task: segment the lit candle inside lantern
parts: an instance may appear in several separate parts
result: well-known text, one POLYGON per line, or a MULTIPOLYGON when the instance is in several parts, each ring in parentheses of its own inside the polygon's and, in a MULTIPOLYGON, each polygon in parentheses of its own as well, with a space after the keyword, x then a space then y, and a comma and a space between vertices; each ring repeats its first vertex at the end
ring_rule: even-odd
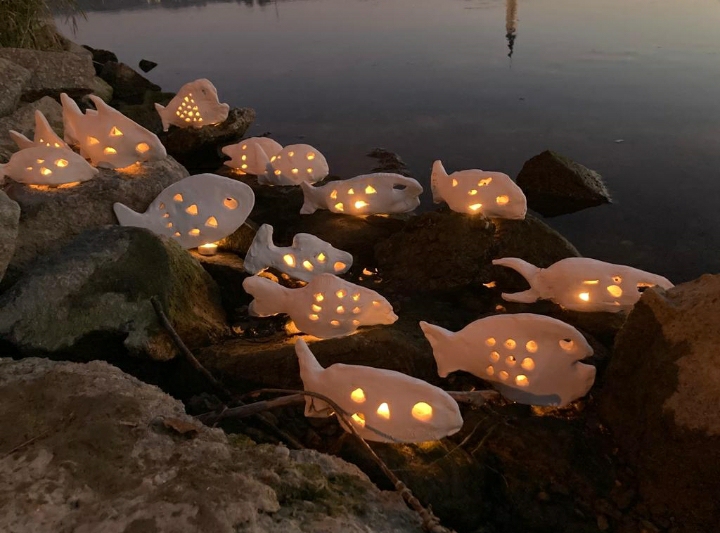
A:
POLYGON ((207 243, 198 247, 198 253, 204 256, 211 256, 216 254, 219 246, 215 243, 207 243))

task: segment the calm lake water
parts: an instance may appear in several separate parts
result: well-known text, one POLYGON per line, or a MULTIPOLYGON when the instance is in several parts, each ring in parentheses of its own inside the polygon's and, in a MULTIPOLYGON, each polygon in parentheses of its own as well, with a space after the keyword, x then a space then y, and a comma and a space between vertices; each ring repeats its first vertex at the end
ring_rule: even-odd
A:
POLYGON ((602 173, 614 197, 615 204, 547 220, 588 256, 656 271, 679 282, 720 268, 720 0, 319 0, 218 2, 147 0, 84 0, 88 20, 80 22, 75 41, 115 51, 121 60, 133 66, 143 57, 160 63, 147 77, 167 90, 176 90, 187 81, 206 76, 216 84, 223 102, 257 109, 257 121, 249 134, 271 133, 281 143, 305 142, 316 146, 326 155, 333 173, 348 177, 371 170, 371 162, 363 155, 376 146, 399 152, 420 181, 427 185, 432 161, 441 158, 448 170, 475 168, 498 170, 516 176, 525 160, 550 147, 602 173))

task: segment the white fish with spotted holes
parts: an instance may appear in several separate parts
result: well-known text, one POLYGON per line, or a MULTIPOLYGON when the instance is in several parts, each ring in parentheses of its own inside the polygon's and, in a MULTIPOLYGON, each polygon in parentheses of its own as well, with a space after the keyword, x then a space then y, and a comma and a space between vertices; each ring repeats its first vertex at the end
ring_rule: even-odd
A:
POLYGON ((174 98, 164 107, 156 102, 155 107, 161 119, 164 131, 168 131, 170 124, 182 128, 200 128, 204 126, 218 124, 224 122, 228 117, 230 106, 225 103, 220 103, 216 87, 207 79, 198 79, 182 86, 174 98))
POLYGON ((589 258, 574 257, 560 260, 544 270, 518 258, 505 258, 494 260, 493 264, 513 269, 522 275, 530 285, 530 290, 514 293, 503 293, 502 297, 507 301, 529 303, 542 299, 550 300, 569 310, 578 311, 603 311, 613 313, 630 310, 641 297, 641 293, 645 288, 656 286, 666 289, 672 288, 673 284, 664 277, 627 266, 608 263, 589 258))
POLYGON ((288 289, 264 277, 254 276, 245 279, 242 284, 246 292, 254 297, 249 307, 249 313, 254 316, 265 317, 283 313, 289 315, 300 331, 321 338, 333 338, 352 334, 361 326, 393 324, 398 318, 393 311, 391 304, 377 292, 351 283, 331 274, 322 274, 312 279, 304 288, 288 289))
POLYGON ((182 247, 187 249, 218 241, 233 233, 244 223, 253 208, 255 198, 252 189, 244 183, 225 177, 212 174, 200 174, 187 177, 169 186, 158 195, 144 213, 138 213, 120 203, 114 203, 114 210, 120 225, 146 228, 155 233, 173 239, 182 247))
POLYGON ((49 124, 46 118, 40 110, 35 110, 35 127, 33 140, 28 139, 25 135, 13 130, 9 130, 9 135, 21 150, 27 148, 38 146, 45 146, 50 147, 71 149, 55 132, 49 124))
POLYGON ((326 159, 320 151, 310 145, 304 144, 296 144, 284 147, 278 154, 270 156, 263 151, 256 150, 256 155, 259 166, 264 164, 266 171, 258 176, 258 183, 268 185, 279 185, 286 186, 299 185, 303 183, 316 183, 329 175, 329 167, 326 159))
POLYGON ((88 181, 97 175, 98 170, 89 165, 83 157, 68 149, 43 146, 33 146, 14 153, 7 164, 0 166, 0 179, 6 176, 19 183, 34 185, 46 185, 55 186, 88 181))
POLYGON ((124 168, 139 162, 160 160, 167 157, 166 151, 158 137, 107 104, 95 95, 89 96, 97 110, 87 110, 84 115, 75 102, 63 92, 60 98, 63 106, 64 137, 67 144, 79 146, 80 154, 91 162, 94 166, 108 168, 124 168))
POLYGON ((595 379, 595 367, 578 362, 594 353, 592 349, 582 334, 573 327, 561 321, 541 315, 521 313, 492 316, 475 321, 456 333, 425 322, 420 322, 420 326, 432 347, 440 377, 446 377, 449 373, 459 370, 468 372, 482 379, 496 383, 501 393, 513 401, 529 404, 563 406, 587 394, 595 379))
POLYGON ((387 173, 376 173, 356 177, 345 180, 332 181, 320 187, 314 187, 308 184, 302 184, 304 203, 301 209, 300 214, 312 214, 318 209, 327 209, 334 213, 345 214, 359 216, 373 214, 403 213, 412 211, 421 204, 419 197, 423 191, 422 186, 414 179, 397 174, 387 173))
POLYGON ((431 187, 434 203, 446 202, 453 211, 469 214, 481 214, 486 217, 510 219, 524 219, 527 212, 527 200, 519 186, 507 175, 499 172, 489 172, 476 169, 457 171, 448 175, 440 160, 433 163, 431 178, 431 187))
MULTIPOLYGON (((295 347, 305 391, 321 394, 334 402, 350 416, 350 422, 361 437, 369 441, 413 443, 438 440, 457 432, 462 428, 463 422, 458 405, 450 395, 441 389, 423 381, 395 371, 356 365, 334 364, 325 369, 321 366, 303 339, 297 339, 295 347)), ((318 398, 306 396, 305 415, 309 417, 330 417, 335 410, 326 402, 318 398)), ((346 431, 351 431, 340 416, 341 424, 346 431)))
POLYGON ((320 274, 327 273, 339 275, 348 271, 352 265, 353 257, 350 253, 335 248, 329 243, 311 234, 299 233, 294 236, 290 247, 278 247, 273 242, 273 226, 264 223, 258 230, 244 260, 244 269, 251 274, 256 274, 270 267, 274 268, 295 278, 304 281, 309 281, 320 274))
POLYGON ((236 169, 242 173, 256 175, 264 175, 267 171, 267 166, 269 159, 277 156, 283 149, 282 145, 267 137, 251 137, 234 144, 226 146, 221 149, 222 153, 232 158, 224 163, 226 166, 236 169))

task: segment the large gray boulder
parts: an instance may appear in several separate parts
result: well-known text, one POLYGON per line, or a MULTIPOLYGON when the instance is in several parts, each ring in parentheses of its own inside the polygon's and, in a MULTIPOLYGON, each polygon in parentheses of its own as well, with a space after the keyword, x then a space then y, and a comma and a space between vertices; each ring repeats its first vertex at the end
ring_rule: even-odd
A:
POLYGON ((4 193, 0 190, 0 279, 1 281, 15 250, 20 214, 20 208, 18 204, 12 200, 4 193))
POLYGON ((146 91, 160 91, 161 88, 143 76, 126 64, 111 61, 106 63, 100 72, 99 77, 112 87, 114 98, 128 104, 142 104, 146 91))
POLYGON ((41 111, 55 132, 62 137, 63 133, 62 107, 57 101, 50 97, 44 97, 39 100, 21 106, 11 114, 0 119, 0 162, 7 162, 10 158, 19 148, 9 135, 9 131, 13 130, 23 134, 30 139, 34 139, 35 121, 35 114, 37 110, 41 111))
POLYGON ((8 60, 30 71, 31 75, 23 90, 22 99, 26 101, 33 101, 43 96, 59 97, 60 93, 65 92, 72 97, 79 97, 91 92, 95 73, 92 62, 91 56, 83 55, 68 51, 45 51, 16 48, 0 48, 0 58, 8 60))
POLYGON ((32 75, 29 70, 15 63, 8 58, 0 57, 0 117, 10 114, 16 109, 20 101, 21 96, 26 85, 29 82, 32 75))
POLYGON ((600 397, 601 413, 613 432, 621 451, 637 474, 639 493, 653 513, 669 521, 674 519, 676 533, 716 532, 720 514, 720 392, 720 275, 705 275, 700 278, 668 290, 648 289, 635 306, 617 337, 614 353, 608 367, 600 397))
POLYGON ((403 503, 398 493, 379 491, 358 469, 339 459, 309 450, 293 451, 275 445, 256 445, 247 438, 228 438, 221 430, 206 428, 185 414, 182 403, 105 363, 60 363, 39 359, 12 360, 0 359, 0 509, 0 530, 10 533, 181 533, 185 532, 240 533, 420 533, 419 520, 403 503))
POLYGON ((134 166, 126 171, 100 169, 100 173, 93 179, 71 188, 50 190, 38 190, 18 183, 7 181, 4 187, 5 192, 20 205, 22 211, 17 249, 8 271, 8 276, 15 277, 36 257, 58 249, 85 230, 118 223, 112 208, 115 202, 121 202, 136 211, 144 212, 148 206, 163 189, 187 176, 187 171, 172 158, 134 166))
POLYGON ((158 298, 179 335, 191 347, 197 347, 211 342, 226 333, 225 318, 216 284, 193 257, 173 242, 140 228, 112 226, 87 231, 58 251, 42 256, 0 299, 0 338, 25 355, 65 354, 77 359, 86 359, 98 356, 108 358, 127 354, 162 360, 173 358, 177 353, 175 345, 159 323, 151 303, 152 296, 158 298))

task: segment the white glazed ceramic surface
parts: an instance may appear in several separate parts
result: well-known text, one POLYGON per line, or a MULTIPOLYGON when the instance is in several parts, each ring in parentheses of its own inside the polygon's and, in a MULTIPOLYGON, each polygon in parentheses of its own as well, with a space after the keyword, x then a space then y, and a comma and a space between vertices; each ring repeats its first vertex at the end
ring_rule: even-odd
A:
POLYGON ((312 146, 305 144, 296 144, 284 147, 278 154, 268 157, 265 163, 267 169, 266 173, 259 175, 258 180, 259 184, 276 185, 299 185, 303 183, 315 183, 325 178, 329 173, 328 163, 322 153, 312 146))
POLYGON ((280 153, 283 148, 279 143, 267 137, 252 137, 222 148, 222 152, 232 159, 225 162, 225 165, 246 174, 250 174, 258 176, 266 173, 269 160, 280 153))
POLYGON ((94 168, 81 156, 69 149, 63 148, 48 147, 43 145, 26 148, 13 154, 6 165, 0 165, 0 176, 6 176, 17 182, 30 185, 49 185, 54 186, 87 181, 98 175, 98 170, 94 168))
POLYGON ((162 121, 164 131, 168 131, 170 124, 182 128, 200 128, 204 126, 222 123, 227 119, 230 108, 228 104, 219 102, 217 88, 207 79, 199 79, 184 85, 166 107, 156 103, 155 107, 162 121))
POLYGON ((69 147, 55 132, 50 126, 46 118, 40 110, 35 110, 35 123, 34 140, 31 140, 22 134, 13 130, 8 131, 10 136, 20 149, 30 148, 36 146, 43 146, 69 149, 69 147))

